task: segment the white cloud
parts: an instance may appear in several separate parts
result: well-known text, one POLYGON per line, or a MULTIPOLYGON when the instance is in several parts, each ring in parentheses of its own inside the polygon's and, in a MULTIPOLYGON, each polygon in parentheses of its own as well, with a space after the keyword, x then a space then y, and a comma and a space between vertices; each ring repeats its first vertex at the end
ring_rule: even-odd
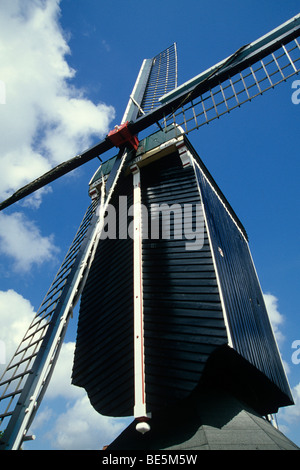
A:
POLYGON ((278 344, 281 344, 284 340, 285 338, 283 334, 280 330, 280 328, 284 322, 284 316, 279 312, 278 307, 278 299, 273 295, 269 293, 265 293, 264 295, 264 299, 267 310, 273 329, 278 344))
MULTIPOLYGON (((121 420, 103 416, 96 412, 91 405, 84 389, 71 385, 71 376, 75 346, 74 342, 69 342, 63 344, 56 366, 44 399, 43 407, 37 415, 36 419, 31 427, 30 432, 37 435, 37 440, 36 444, 39 445, 38 440, 46 439, 52 448, 57 450, 64 449, 68 450, 75 449, 100 449, 105 445, 109 444, 128 424, 131 420, 121 420), (64 403, 64 408, 58 416, 57 414, 57 406, 61 409, 64 403), (59 401, 59 407, 57 404, 57 398, 59 401)), ((29 444, 28 449, 32 448, 33 444, 29 444)))
POLYGON ((50 399, 54 399, 60 397, 68 399, 81 398, 85 393, 82 388, 76 387, 78 386, 71 385, 71 379, 73 360, 75 348, 75 343, 73 342, 63 343, 61 350, 52 378, 47 390, 46 394, 46 398, 50 399))
POLYGON ((52 445, 54 449, 77 450, 100 450, 106 445, 110 444, 120 433, 128 423, 124 421, 99 415, 91 406, 86 395, 79 399, 64 413, 59 416, 51 433, 52 439, 52 445))
MULTIPOLYGON (((279 429, 285 434, 287 435, 293 432, 293 427, 294 425, 298 426, 300 418, 300 382, 292 390, 292 395, 294 399, 295 405, 284 407, 279 409, 277 417, 279 425, 279 429)), ((269 317, 271 322, 276 339, 279 345, 282 344, 285 339, 285 337, 280 329, 282 326, 285 320, 284 316, 279 312, 278 307, 278 298, 268 292, 267 294, 264 294, 264 298, 269 317)), ((282 361, 286 372, 290 374, 290 365, 286 361, 282 361)))
POLYGON ((21 201, 20 204, 23 207, 28 207, 32 208, 37 209, 39 208, 42 202, 42 195, 52 193, 52 187, 50 186, 46 186, 36 191, 32 194, 26 198, 21 201))
POLYGON ((44 262, 52 260, 54 256, 58 253, 58 248, 56 248, 53 242, 53 236, 46 237, 41 235, 40 231, 34 222, 27 219, 22 213, 17 212, 9 215, 0 212, 0 253, 10 257, 14 262, 14 269, 23 272, 29 271, 34 264, 39 265, 44 262))
MULTIPOLYGON (((71 385, 71 375, 75 343, 63 343, 60 355, 40 410, 36 416, 29 433, 36 435, 36 441, 26 444, 26 449, 34 449, 35 445, 39 448, 45 444, 46 449, 102 449, 104 445, 111 443, 129 423, 132 419, 117 419, 103 416, 96 412, 90 403, 84 389, 71 385)), ((35 314, 34 310, 29 301, 13 290, 0 291, 0 319, 1 323, 0 340, 5 342, 7 361, 11 358, 23 337, 35 314)), ((6 366, 0 364, 0 376, 6 366)))
MULTIPOLYGON (((11 359, 31 322, 34 316, 34 309, 30 302, 12 289, 5 291, 0 291, 0 339, 5 345, 5 362, 8 363, 10 359, 11 359)), ((3 372, 5 368, 5 364, 0 366, 0 372, 3 372)))
POLYGON ((292 388, 292 394, 295 404, 293 405, 282 408, 279 409, 278 416, 279 429, 287 435, 291 436, 292 441, 296 439, 298 440, 297 444, 299 447, 299 434, 300 412, 300 381, 296 386, 292 388))
POLYGON ((292 388, 292 393, 295 405, 294 405, 290 407, 286 407, 283 411, 283 417, 286 421, 290 423, 295 421, 299 421, 300 419, 300 381, 296 386, 292 388))
POLYGON ((60 0, 2 0, 0 6, 0 38, 1 62, 0 81, 5 84, 6 103, 0 106, 0 124, 1 128, 0 149, 0 199, 4 198, 23 185, 47 171, 54 165, 79 153, 91 144, 93 137, 101 138, 108 130, 110 122, 114 116, 113 108, 102 103, 94 104, 85 96, 83 91, 75 87, 72 80, 76 73, 68 64, 66 58, 71 52, 59 23, 60 0))

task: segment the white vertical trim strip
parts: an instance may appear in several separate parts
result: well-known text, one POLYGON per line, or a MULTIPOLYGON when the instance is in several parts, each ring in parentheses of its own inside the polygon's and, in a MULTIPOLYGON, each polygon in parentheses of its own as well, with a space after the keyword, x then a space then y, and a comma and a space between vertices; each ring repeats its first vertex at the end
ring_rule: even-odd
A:
POLYGON ((131 94, 125 111, 122 119, 121 124, 124 124, 127 120, 128 115, 131 104, 135 95, 137 87, 147 61, 148 60, 144 59, 141 67, 137 78, 133 89, 131 94))
POLYGON ((141 198, 141 187, 140 172, 139 167, 135 166, 131 168, 133 175, 133 240, 134 262, 134 388, 135 392, 134 415, 137 418, 146 416, 145 384, 144 363, 144 336, 143 313, 143 301, 142 278, 142 221, 141 198))

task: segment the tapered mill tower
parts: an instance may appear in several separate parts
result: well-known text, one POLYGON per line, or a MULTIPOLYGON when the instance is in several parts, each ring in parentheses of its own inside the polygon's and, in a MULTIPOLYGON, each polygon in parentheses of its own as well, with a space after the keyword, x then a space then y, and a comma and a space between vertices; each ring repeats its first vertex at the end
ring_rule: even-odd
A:
MULTIPOLYGON (((174 129, 167 134, 160 131, 141 141, 138 150, 134 152, 118 182, 112 203, 116 216, 113 220, 123 236, 111 239, 105 235, 99 243, 81 301, 72 383, 85 388, 92 404, 99 413, 111 416, 132 416, 138 409, 137 421, 108 449, 163 448, 182 448, 188 431, 191 448, 219 448, 214 436, 204 439, 203 435, 202 413, 193 411, 201 406, 205 397, 205 414, 214 416, 222 401, 225 408, 219 409, 217 419, 225 426, 238 415, 248 422, 239 427, 243 446, 238 446, 234 436, 226 443, 231 448, 240 448, 249 444, 266 449, 266 438, 261 441, 269 426, 262 417, 276 413, 279 407, 293 404, 292 398, 268 316, 249 248, 247 234, 242 224, 187 138, 174 129), (257 427, 248 443, 244 437, 251 414, 256 415, 257 427), (131 237, 127 231, 135 228, 135 216, 142 223, 138 237, 131 237), (138 435, 135 428, 147 429, 151 428, 148 435, 138 435), (136 378, 136 358, 140 359, 140 376, 136 378), (132 258, 138 265, 139 277, 135 277, 135 265, 131 263, 132 258), (136 315, 143 319, 134 321, 136 315), (260 420, 266 428, 262 430, 260 420)), ((91 182, 91 192, 100 191, 111 165, 109 160, 97 172, 91 182)), ((275 433, 274 441, 269 437, 270 449, 279 445, 278 431, 271 430, 275 433)), ((108 215, 105 230, 112 235, 109 226, 112 220, 108 215)), ((282 438, 283 447, 292 448, 292 444, 282 438)))
POLYGON ((292 404, 293 400, 266 309, 258 278, 250 252, 246 230, 188 139, 188 133, 240 106, 299 72, 300 58, 300 14, 261 38, 241 48, 228 58, 178 87, 176 45, 172 46, 151 60, 144 60, 121 124, 96 145, 37 179, 0 204, 2 210, 41 187, 114 147, 120 148, 115 157, 104 161, 91 180, 89 189, 92 200, 69 250, 35 317, 1 379, 0 417, 2 449, 20 449, 24 440, 29 440, 28 432, 52 375, 74 306, 80 298, 80 306, 72 382, 85 389, 92 405, 99 413, 109 416, 133 416, 133 424, 110 445, 108 449, 220 449, 224 448, 297 449, 265 417, 277 412, 278 408, 292 404), (147 130, 146 138, 140 134, 147 130))

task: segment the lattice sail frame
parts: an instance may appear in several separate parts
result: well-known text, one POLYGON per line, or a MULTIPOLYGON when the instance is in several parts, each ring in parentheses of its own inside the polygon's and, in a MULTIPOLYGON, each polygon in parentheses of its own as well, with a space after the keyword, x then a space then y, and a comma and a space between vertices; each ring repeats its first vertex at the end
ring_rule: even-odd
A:
POLYGON ((161 97, 177 87, 177 51, 176 42, 174 44, 153 58, 151 71, 149 77, 146 90, 141 105, 140 115, 149 113, 158 106, 160 106, 160 99, 161 97))
POLYGON ((72 312, 73 307, 76 302, 75 298, 80 288, 80 282, 87 267, 92 248, 89 244, 91 225, 97 205, 96 200, 88 209, 71 246, 64 260, 39 309, 33 319, 18 348, 3 374, 0 381, 2 390, 0 398, 0 431, 5 431, 7 424, 12 430, 7 428, 12 435, 12 449, 18 449, 28 430, 37 409, 42 399, 54 368, 72 312))
MULTIPOLYGON (((223 79, 213 86, 208 88, 203 94, 185 104, 185 98, 182 104, 175 111, 165 115, 161 123, 166 132, 170 125, 180 126, 186 134, 216 119, 271 89, 277 85, 285 81, 300 71, 300 47, 299 40, 296 38, 287 44, 282 44, 280 48, 263 59, 245 69, 239 71, 232 76, 229 73, 227 78, 223 79)), ((210 77, 206 81, 215 79, 213 71, 210 77)))

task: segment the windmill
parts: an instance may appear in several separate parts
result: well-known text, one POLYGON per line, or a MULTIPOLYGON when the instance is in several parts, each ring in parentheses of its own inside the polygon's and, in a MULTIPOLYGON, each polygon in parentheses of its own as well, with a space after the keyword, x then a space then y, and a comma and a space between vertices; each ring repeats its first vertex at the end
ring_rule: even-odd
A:
POLYGON ((216 379, 233 383, 245 402, 261 415, 273 414, 279 407, 292 404, 293 400, 270 325, 248 245, 247 233, 188 139, 187 134, 237 108, 299 72, 300 68, 300 14, 261 38, 241 48, 229 57, 178 87, 176 45, 172 46, 153 58, 143 62, 121 123, 98 144, 55 168, 18 191, 0 205, 1 210, 114 147, 120 148, 117 155, 103 163, 91 179, 89 189, 92 200, 69 250, 37 313, 1 379, 0 415, 3 449, 20 449, 51 378, 74 306, 81 299, 72 383, 85 388, 92 404, 98 412, 111 416, 135 416, 135 428, 143 434, 151 427, 151 416, 180 403, 216 379), (158 130, 139 141, 139 134, 154 125, 158 130), (132 219, 130 236, 125 215, 132 219), (164 214, 169 216, 169 225, 163 225, 164 214), (114 233, 109 233, 111 219, 114 233))

